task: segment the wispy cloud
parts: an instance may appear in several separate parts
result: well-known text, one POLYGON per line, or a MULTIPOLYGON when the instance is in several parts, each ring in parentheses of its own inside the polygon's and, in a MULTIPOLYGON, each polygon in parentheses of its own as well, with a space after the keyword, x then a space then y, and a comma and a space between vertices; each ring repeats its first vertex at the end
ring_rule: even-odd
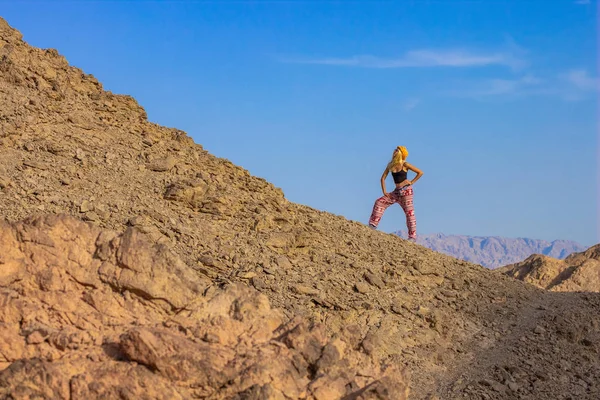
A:
POLYGON ((416 107, 420 104, 421 100, 417 98, 407 99, 402 105, 402 108, 406 111, 410 111, 416 107))
POLYGON ((600 79, 590 76, 586 70, 582 69, 573 69, 563 75, 564 79, 576 88, 583 91, 595 91, 600 90, 600 79))
POLYGON ((314 64, 334 66, 341 66, 384 69, 389 68, 444 67, 479 67, 497 65, 518 68, 523 66, 527 63, 515 54, 498 52, 494 53, 477 53, 459 49, 442 50, 423 49, 409 51, 400 57, 392 58, 387 58, 368 55, 360 55, 344 58, 290 58, 279 60, 283 62, 306 64, 314 64))
POLYGON ((560 88, 562 96, 565 100, 572 101, 579 101, 589 97, 589 96, 600 92, 600 78, 591 76, 588 73, 586 69, 573 69, 559 75, 559 80, 555 85, 560 88))
POLYGON ((446 91, 445 94, 456 97, 481 98, 485 98, 495 96, 519 96, 527 94, 540 94, 545 92, 544 85, 545 81, 533 75, 530 74, 515 78, 500 78, 484 79, 467 82, 460 82, 460 88, 446 91))
POLYGON ((499 78, 475 80, 468 82, 459 82, 460 89, 445 90, 444 94, 458 97, 482 99, 496 97, 519 97, 539 95, 558 97, 568 101, 577 101, 585 99, 591 94, 600 91, 600 79, 589 75, 585 69, 573 69, 564 73, 542 78, 531 74, 513 78, 499 78))
POLYGON ((578 0, 574 2, 575 4, 580 5, 587 5, 591 4, 591 1, 589 0, 578 0))
POLYGON ((495 95, 507 95, 518 94, 522 92, 530 90, 537 87, 538 89, 543 82, 541 79, 531 75, 527 75, 522 77, 513 79, 491 79, 482 82, 482 89, 477 94, 486 96, 495 95))

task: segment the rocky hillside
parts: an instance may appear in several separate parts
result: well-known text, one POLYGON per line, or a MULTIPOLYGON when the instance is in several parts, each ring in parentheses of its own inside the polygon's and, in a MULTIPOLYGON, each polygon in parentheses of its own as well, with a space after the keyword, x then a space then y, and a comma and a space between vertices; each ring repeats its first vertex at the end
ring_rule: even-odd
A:
POLYGON ((55 50, 36 49, 23 42, 20 34, 0 18, 0 215, 4 220, 0 256, 0 393, 7 398, 167 398, 252 399, 403 399, 407 381, 411 399, 591 399, 600 398, 600 327, 593 321, 600 310, 600 295, 547 292, 516 280, 336 216, 287 201, 281 190, 226 160, 211 155, 180 130, 149 123, 143 108, 130 97, 106 92, 95 78, 72 66, 55 50))
POLYGON ((572 254, 565 259, 561 260, 537 254, 529 257, 521 262, 505 266, 496 270, 500 273, 529 283, 548 290, 564 292, 580 291, 591 292, 600 292, 600 245, 596 245, 583 252, 572 254))
MULTIPOLYGON (((570 254, 585 250, 585 247, 573 241, 557 240, 550 242, 542 240, 523 238, 487 237, 459 235, 447 235, 440 233, 419 235, 417 243, 435 251, 492 269, 521 261, 533 254, 540 254, 559 259, 563 259, 570 254)), ((407 231, 402 231, 393 232, 403 238, 407 238, 407 231)))

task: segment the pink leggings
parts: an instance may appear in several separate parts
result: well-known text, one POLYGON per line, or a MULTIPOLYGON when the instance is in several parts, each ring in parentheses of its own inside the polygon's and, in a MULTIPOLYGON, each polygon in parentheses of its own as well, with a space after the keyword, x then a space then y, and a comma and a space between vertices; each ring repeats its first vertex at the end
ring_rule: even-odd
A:
POLYGON ((412 239, 416 239, 416 220, 414 212, 413 199, 413 189, 411 185, 400 188, 396 188, 393 192, 389 193, 389 197, 383 196, 377 199, 375 202, 369 222, 370 226, 377 227, 384 212, 389 206, 395 203, 399 203, 405 212, 406 218, 406 223, 408 231, 408 237, 412 239))

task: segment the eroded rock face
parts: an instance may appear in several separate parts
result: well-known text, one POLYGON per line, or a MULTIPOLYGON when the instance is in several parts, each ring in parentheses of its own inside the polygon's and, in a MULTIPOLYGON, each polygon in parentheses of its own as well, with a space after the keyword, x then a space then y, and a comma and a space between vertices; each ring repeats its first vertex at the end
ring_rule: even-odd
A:
POLYGON ((406 398, 408 388, 405 375, 396 368, 385 369, 358 348, 350 335, 327 336, 322 324, 312 324, 300 317, 287 322, 280 310, 272 309, 266 296, 242 284, 215 285, 188 267, 161 244, 153 244, 136 228, 130 227, 122 235, 64 215, 50 215, 0 225, 0 269, 3 279, 0 285, 0 355, 3 369, 0 373, 0 394, 14 398, 74 399, 95 398, 210 398, 335 399, 350 395, 356 398, 378 398, 370 393, 388 392, 400 399, 406 398))
POLYGON ((548 290, 563 292, 583 291, 588 292, 600 292, 600 245, 595 245, 583 252, 575 253, 562 260, 536 254, 519 263, 509 265, 501 268, 498 272, 548 290))

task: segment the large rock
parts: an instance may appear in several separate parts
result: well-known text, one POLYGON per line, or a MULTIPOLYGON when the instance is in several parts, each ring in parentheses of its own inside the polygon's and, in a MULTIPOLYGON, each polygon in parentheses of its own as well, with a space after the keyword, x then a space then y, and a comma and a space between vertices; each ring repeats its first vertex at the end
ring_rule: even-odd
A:
POLYGON ((91 398, 233 398, 257 391, 275 398, 333 399, 350 396, 375 386, 400 393, 404 399, 409 388, 403 371, 382 368, 374 359, 350 347, 341 337, 331 339, 320 324, 314 325, 300 318, 286 321, 281 311, 272 309, 266 296, 240 284, 216 286, 201 278, 162 245, 153 245, 134 227, 121 234, 101 229, 65 215, 50 215, 0 225, 1 282, 0 333, 0 397, 53 399, 91 398))
POLYGON ((592 247, 583 252, 574 253, 562 260, 540 255, 533 255, 521 262, 500 268, 497 272, 529 283, 542 288, 554 291, 567 292, 573 291, 600 292, 600 244, 592 247))

